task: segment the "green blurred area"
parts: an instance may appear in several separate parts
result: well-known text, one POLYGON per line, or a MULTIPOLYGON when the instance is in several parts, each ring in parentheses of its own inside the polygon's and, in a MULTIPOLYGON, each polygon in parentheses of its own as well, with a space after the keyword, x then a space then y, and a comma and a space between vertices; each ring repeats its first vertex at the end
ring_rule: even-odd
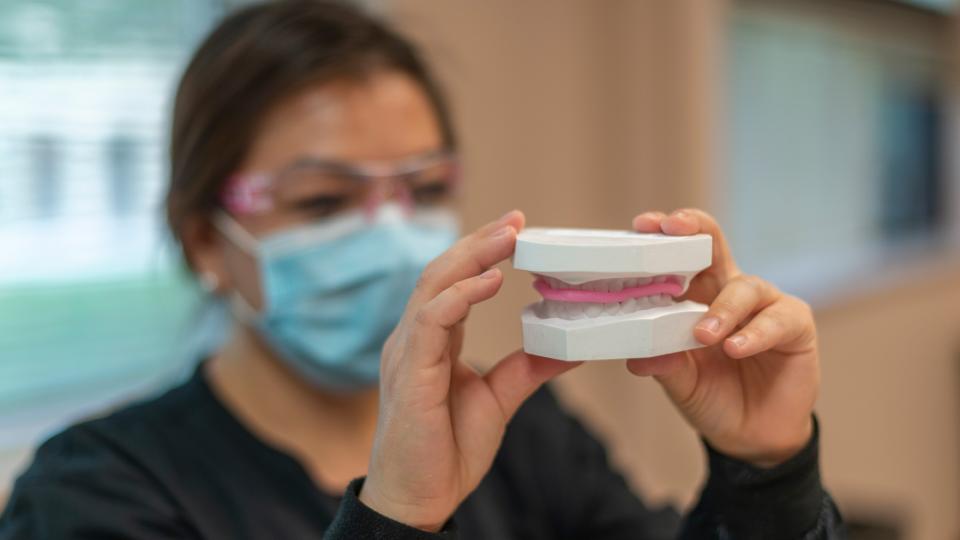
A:
POLYGON ((78 58, 97 54, 107 49, 113 57, 122 51, 125 56, 153 57, 179 53, 187 49, 208 28, 209 20, 223 11, 223 2, 219 0, 3 0, 0 4, 0 58, 78 58))
POLYGON ((67 394, 126 382, 161 372, 172 363, 189 331, 190 323, 198 305, 197 294, 181 275, 171 272, 104 281, 8 286, 0 287, 0 406, 0 416, 5 411, 28 406, 67 394))
POLYGON ((157 170, 166 123, 159 121, 157 96, 137 95, 140 87, 163 89, 173 85, 176 69, 225 9, 224 0, 0 0, 0 88, 13 91, 0 93, 16 104, 0 124, 0 168, 9 182, 0 182, 0 227, 63 231, 84 220, 101 224, 82 231, 83 241, 66 238, 61 247, 64 253, 92 246, 84 263, 72 268, 76 257, 64 257, 59 273, 46 271, 57 250, 46 244, 33 253, 25 250, 23 260, 35 265, 38 274, 70 276, 58 281, 36 279, 21 268, 9 273, 0 270, 0 420, 5 413, 77 402, 159 378, 182 361, 185 339, 191 336, 199 308, 198 295, 176 264, 151 265, 140 250, 128 248, 138 239, 149 242, 152 234, 134 223, 157 206, 152 186, 164 177, 157 170), (51 104, 42 97, 49 86, 55 84, 68 100, 51 104), (100 94, 123 99, 122 106, 99 100, 100 94), (124 234, 124 243, 111 244, 113 234, 124 234), (117 267, 116 260, 129 261, 129 266, 117 267), (86 78, 93 65, 98 75, 86 78), (119 211, 117 201, 127 197, 119 211))

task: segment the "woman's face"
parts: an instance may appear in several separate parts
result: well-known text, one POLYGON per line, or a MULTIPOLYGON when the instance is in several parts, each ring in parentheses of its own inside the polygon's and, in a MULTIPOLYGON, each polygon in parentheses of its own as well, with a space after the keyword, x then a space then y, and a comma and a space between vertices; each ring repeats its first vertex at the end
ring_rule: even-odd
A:
MULTIPOLYGON (((273 109, 265 118, 237 174, 265 173, 270 174, 289 169, 294 164, 319 160, 343 163, 390 163, 443 150, 443 137, 436 115, 422 88, 406 74, 383 70, 362 81, 347 81, 318 84, 288 98, 273 109)), ((188 247, 199 271, 216 277, 221 291, 237 290, 252 307, 259 309, 262 304, 258 267, 254 257, 220 234, 210 234, 208 242, 188 247)), ((260 237, 324 217, 322 208, 291 211, 276 208, 272 211, 234 215, 235 220, 253 236, 260 237)), ((307 181, 298 181, 297 174, 287 175, 285 190, 304 200, 319 200, 307 181)))

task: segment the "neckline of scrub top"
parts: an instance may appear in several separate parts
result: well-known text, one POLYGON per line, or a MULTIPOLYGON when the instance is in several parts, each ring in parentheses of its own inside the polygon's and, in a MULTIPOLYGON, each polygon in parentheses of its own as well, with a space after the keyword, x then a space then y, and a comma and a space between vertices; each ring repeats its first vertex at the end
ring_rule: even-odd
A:
POLYGON ((299 459, 285 450, 266 441, 259 437, 238 418, 219 397, 208 380, 205 368, 207 361, 200 361, 190 382, 197 386, 198 393, 207 401, 215 415, 219 417, 218 422, 222 425, 247 448, 254 449, 260 459, 276 462, 287 469, 306 484, 318 495, 338 501, 342 498, 342 493, 334 493, 325 489, 314 481, 299 459))

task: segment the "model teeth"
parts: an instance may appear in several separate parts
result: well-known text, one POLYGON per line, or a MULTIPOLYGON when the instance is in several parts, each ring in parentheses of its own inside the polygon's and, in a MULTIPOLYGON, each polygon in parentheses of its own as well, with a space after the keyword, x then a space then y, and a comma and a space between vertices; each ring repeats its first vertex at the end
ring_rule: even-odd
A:
MULTIPOLYGON (((673 305, 676 301, 670 294, 658 292, 645 296, 626 298, 621 301, 600 302, 592 301, 567 301, 556 299, 543 299, 537 307, 537 315, 542 318, 557 318, 571 320, 615 316, 628 314, 643 310, 673 305)), ((656 276, 597 280, 578 284, 570 284, 549 276, 539 276, 551 289, 566 290, 576 290, 601 293, 618 293, 626 289, 668 283, 685 285, 686 277, 677 275, 662 275, 656 276)), ((548 292, 542 292, 546 297, 548 292)))

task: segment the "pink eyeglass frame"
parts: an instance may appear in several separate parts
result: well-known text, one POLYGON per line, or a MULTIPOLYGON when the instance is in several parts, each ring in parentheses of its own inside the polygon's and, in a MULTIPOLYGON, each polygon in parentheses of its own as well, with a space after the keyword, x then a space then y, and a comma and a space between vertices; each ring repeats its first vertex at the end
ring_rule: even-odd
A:
MULTIPOLYGON (((390 184, 441 163, 449 162, 452 167, 450 178, 451 187, 456 190, 460 183, 460 166, 458 156, 451 150, 441 150, 393 162, 377 162, 353 163, 309 157, 300 159, 276 172, 237 173, 230 176, 220 194, 220 202, 227 211, 236 215, 257 214, 273 210, 274 204, 271 192, 278 179, 295 169, 307 166, 325 168, 361 182, 375 182, 381 185, 390 184)), ((371 190, 371 194, 364 203, 364 210, 370 215, 386 199, 383 188, 371 190)), ((412 210, 413 202, 408 188, 400 191, 400 201, 406 209, 412 210)))

